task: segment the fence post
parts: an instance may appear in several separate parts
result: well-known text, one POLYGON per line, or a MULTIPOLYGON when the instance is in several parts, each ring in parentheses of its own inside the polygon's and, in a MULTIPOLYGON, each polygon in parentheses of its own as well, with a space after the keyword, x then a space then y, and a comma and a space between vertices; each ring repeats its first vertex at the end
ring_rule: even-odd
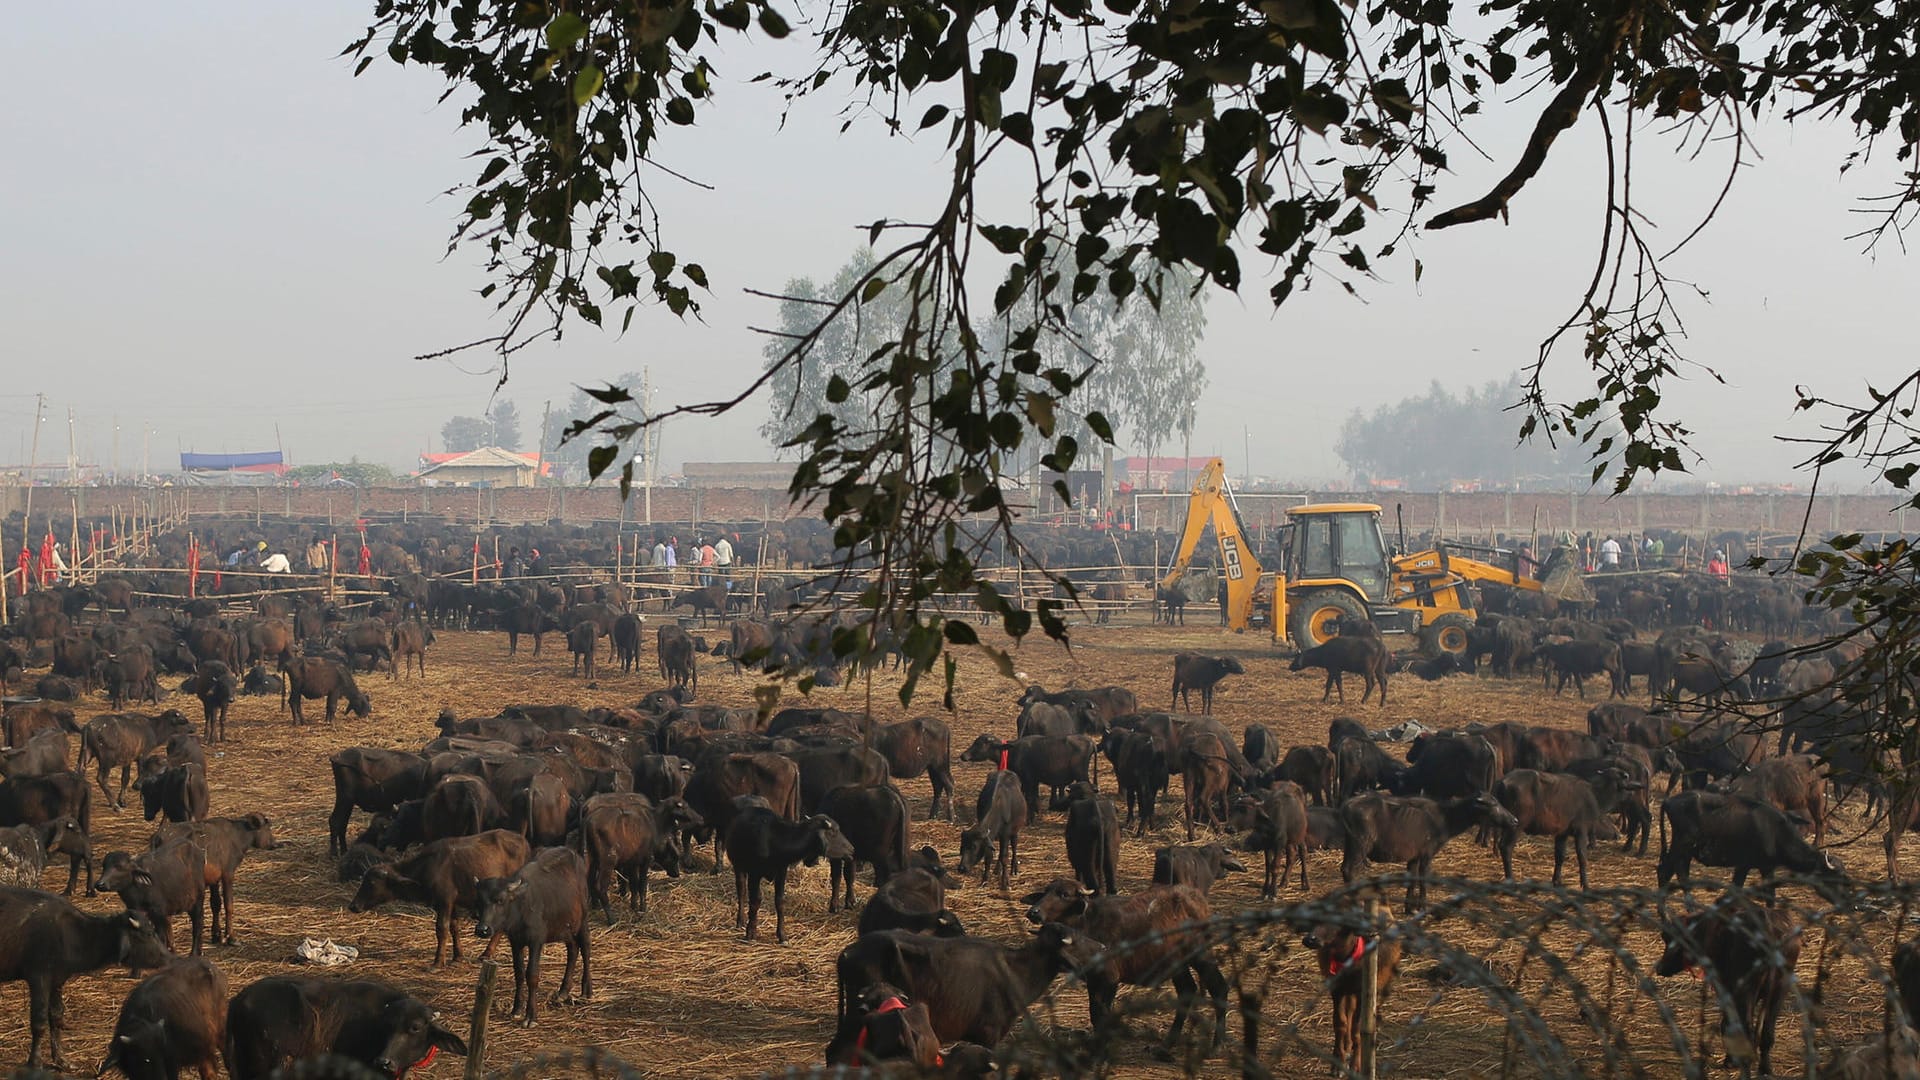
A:
POLYGON ((1271 1073, 1259 1064, 1259 1025, 1262 997, 1258 992, 1246 987, 1244 974, 1238 993, 1239 1010, 1243 1029, 1241 1059, 1241 1080, 1267 1080, 1271 1073))
POLYGON ((1360 1008, 1360 1043, 1361 1057, 1358 1075, 1366 1080, 1376 1080, 1376 1015, 1379 1003, 1378 988, 1379 969, 1378 965, 1379 943, 1382 930, 1379 921, 1381 910, 1378 898, 1367 901, 1368 928, 1375 936, 1375 946, 1367 951, 1363 961, 1362 990, 1360 1008))
POLYGON ((467 1055, 465 1059, 463 1075, 464 1080, 480 1080, 484 1075, 484 1066, 486 1031, 495 981, 497 976, 497 963, 488 959, 483 959, 480 964, 480 970, 470 1022, 467 1055))

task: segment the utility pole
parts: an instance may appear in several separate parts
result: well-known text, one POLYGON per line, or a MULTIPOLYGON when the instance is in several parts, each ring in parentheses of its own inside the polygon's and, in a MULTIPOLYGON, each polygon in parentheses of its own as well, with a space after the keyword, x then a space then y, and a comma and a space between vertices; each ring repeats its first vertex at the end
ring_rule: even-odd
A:
POLYGON ((116 414, 113 419, 112 468, 111 477, 114 484, 118 484, 119 450, 120 425, 116 414))
POLYGON ((150 424, 143 423, 142 477, 143 484, 147 477, 151 475, 150 464, 150 443, 151 429, 150 424))
POLYGON ((75 443, 76 436, 74 411, 70 406, 68 410, 69 432, 69 450, 67 458, 67 476, 70 487, 77 484, 77 453, 75 443))
POLYGON ((27 477, 27 491, 25 503, 26 528, 29 536, 31 532, 31 510, 35 472, 37 468, 37 449, 40 429, 44 411, 44 394, 36 394, 36 414, 32 432, 27 477))
POLYGON ((643 366, 642 406, 643 417, 647 422, 642 438, 643 468, 643 507, 645 520, 650 526, 653 522, 651 507, 651 491, 655 476, 655 453, 658 443, 658 432, 652 423, 652 392, 650 378, 650 366, 643 366))
POLYGON ((539 437, 537 441, 536 466, 536 486, 542 485, 544 474, 544 456, 545 442, 549 432, 549 423, 551 404, 551 400, 547 399, 544 404, 539 437))

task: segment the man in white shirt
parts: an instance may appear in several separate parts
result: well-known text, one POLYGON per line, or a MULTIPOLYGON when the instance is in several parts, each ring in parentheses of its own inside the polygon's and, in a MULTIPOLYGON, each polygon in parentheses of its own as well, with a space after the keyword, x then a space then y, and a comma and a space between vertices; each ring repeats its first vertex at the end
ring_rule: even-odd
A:
POLYGON ((1608 536, 1600 547, 1602 567, 1607 570, 1618 570, 1622 547, 1613 537, 1608 536))
POLYGON ((722 533, 714 545, 715 557, 715 563, 724 577, 733 560, 733 549, 726 535, 722 533))
POLYGON ((259 563, 262 569, 270 573, 289 573, 291 568, 290 563, 284 552, 275 551, 259 563))

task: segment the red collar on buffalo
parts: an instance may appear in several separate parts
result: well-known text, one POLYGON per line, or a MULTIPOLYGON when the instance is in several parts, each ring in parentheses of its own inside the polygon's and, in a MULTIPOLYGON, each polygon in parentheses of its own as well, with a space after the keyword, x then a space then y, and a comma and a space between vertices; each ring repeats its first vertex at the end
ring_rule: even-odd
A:
POLYGON ((1001 770, 1007 770, 1009 761, 1010 751, 1003 747, 999 754, 998 767, 1001 770))
POLYGON ((1366 952, 1373 947, 1374 943, 1363 937, 1356 936, 1351 954, 1344 958, 1336 958, 1329 960, 1327 967, 1327 976, 1336 977, 1363 958, 1366 952))
POLYGON ((437 1056, 438 1050, 438 1045, 430 1045, 425 1056, 419 1061, 410 1066, 408 1070, 424 1070, 430 1067, 437 1056))
MULTIPOLYGON (((906 1003, 898 996, 893 996, 886 999, 872 1011, 870 1015, 881 1015, 906 1009, 906 1003)), ((855 1046, 863 1051, 869 1043, 869 1030, 863 1024, 856 1038, 855 1046)))

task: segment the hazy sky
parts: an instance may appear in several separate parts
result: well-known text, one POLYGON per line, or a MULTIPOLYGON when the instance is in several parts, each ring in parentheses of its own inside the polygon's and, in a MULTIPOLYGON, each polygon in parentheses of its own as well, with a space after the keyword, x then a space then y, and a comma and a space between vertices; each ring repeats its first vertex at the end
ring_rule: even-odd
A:
MULTIPOLYGON (((474 174, 455 104, 436 105, 440 82, 379 60, 358 80, 335 54, 366 24, 371 3, 236 3, 33 5, 14 13, 17 48, 0 74, 9 108, 0 114, 0 305, 8 332, 0 348, 0 461, 25 460, 35 391, 49 396, 39 459, 65 460, 70 407, 82 459, 110 460, 117 422, 122 467, 137 465, 146 428, 157 468, 179 451, 271 450, 278 436, 296 463, 359 457, 409 469, 449 415, 482 411, 494 387, 485 356, 425 363, 412 355, 485 335, 494 326, 474 254, 443 255, 459 200, 441 194, 474 174)), ((1193 449, 1266 474, 1314 480, 1343 472, 1332 446, 1343 416, 1425 388, 1495 380, 1531 359, 1537 340, 1566 314, 1590 272, 1604 180, 1596 128, 1589 113, 1513 207, 1513 224, 1470 226, 1420 238, 1423 281, 1396 264, 1358 300, 1326 287, 1271 311, 1262 257, 1247 258, 1243 296, 1213 295, 1205 357, 1210 377, 1193 449)), ((840 135, 839 95, 803 102, 781 131, 777 93, 744 81, 768 66, 794 72, 808 60, 799 35, 780 46, 731 44, 713 53, 722 78, 719 103, 663 146, 668 164, 717 188, 700 192, 653 172, 673 249, 705 265, 715 287, 699 323, 647 308, 624 337, 583 328, 517 356, 508 388, 531 437, 544 401, 564 402, 574 385, 650 367, 659 405, 728 395, 756 372, 773 305, 741 292, 837 269, 878 216, 924 221, 937 196, 939 140, 888 139, 867 125, 840 135)), ((1672 393, 1717 480, 1784 479, 1797 455, 1771 438, 1788 427, 1796 382, 1851 399, 1866 378, 1889 382, 1916 363, 1913 306, 1920 268, 1894 246, 1862 256, 1852 199, 1884 189, 1891 170, 1837 177, 1848 133, 1805 123, 1754 132, 1764 162, 1746 172, 1718 220, 1670 269, 1713 293, 1685 307, 1694 357, 1719 367, 1728 387, 1698 377, 1672 393)), ((1723 163, 1686 164, 1655 131, 1642 138, 1637 201, 1676 240, 1712 200, 1723 163)), ((730 418, 674 424, 664 436, 663 462, 771 457, 756 431, 766 407, 757 400, 730 418)), ((1438 205, 1474 198, 1508 163, 1528 120, 1511 110, 1475 133, 1496 165, 1456 150, 1438 205)), ((1553 379, 1571 397, 1591 384, 1571 349, 1553 379)))

